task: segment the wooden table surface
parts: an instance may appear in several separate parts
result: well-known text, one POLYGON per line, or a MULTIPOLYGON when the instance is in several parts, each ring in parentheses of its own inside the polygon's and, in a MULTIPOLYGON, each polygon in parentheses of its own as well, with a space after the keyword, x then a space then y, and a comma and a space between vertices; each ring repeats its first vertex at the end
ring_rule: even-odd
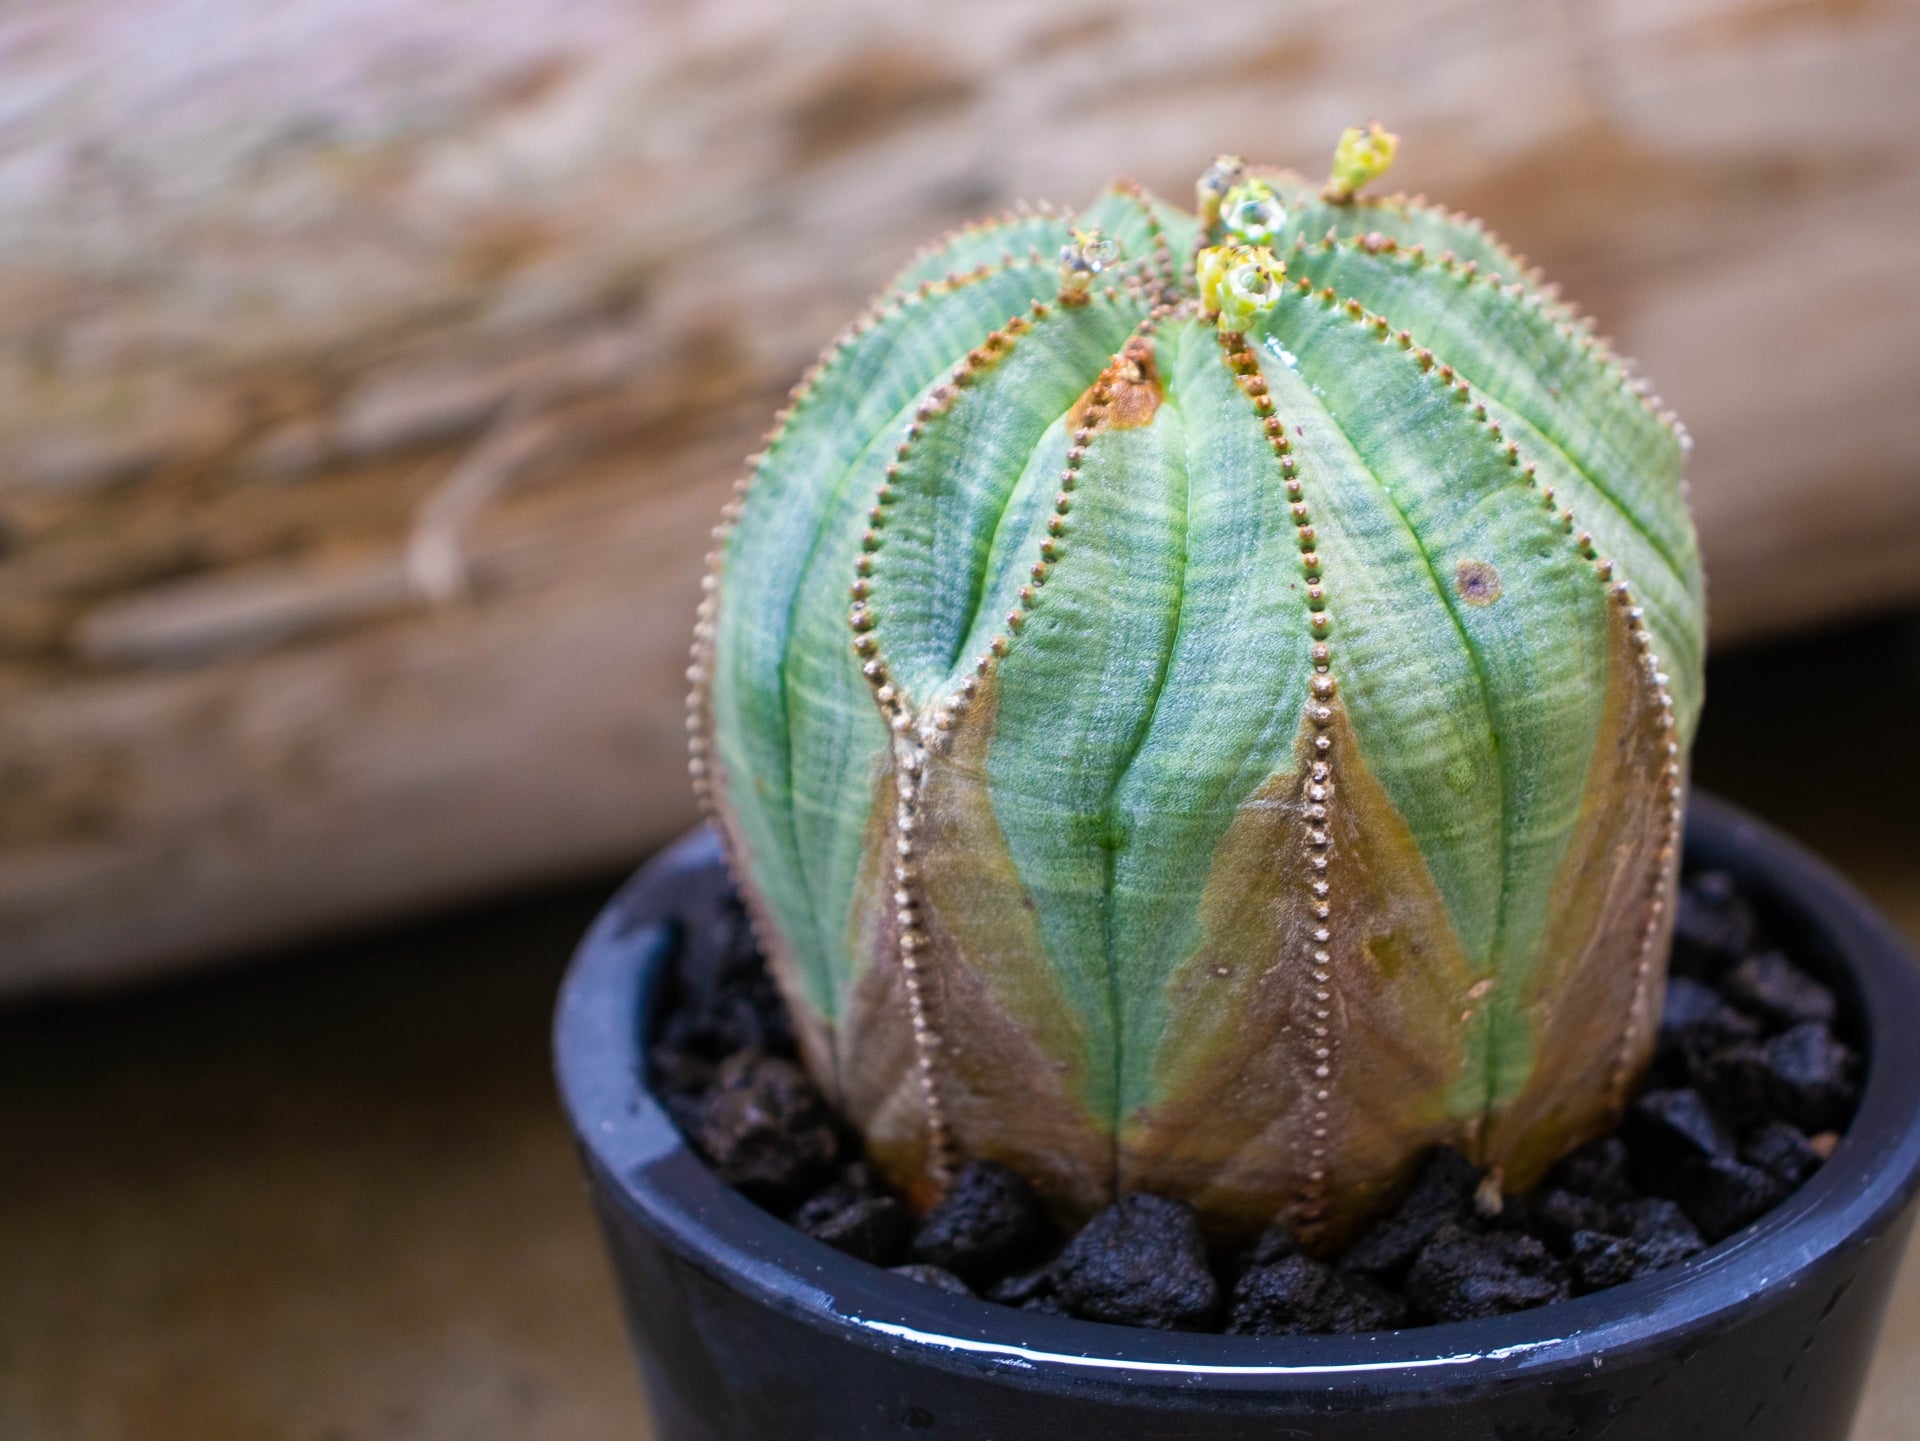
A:
MULTIPOLYGON (((617 876, 148 993, 0 1017, 0 1436, 22 1441, 614 1441, 647 1436, 607 1274, 546 1067, 548 1008, 570 944, 617 876)), ((1698 769, 1703 782, 1766 812, 1824 849, 1920 940, 1920 764, 1902 755, 1920 687, 1920 624, 1765 651, 1719 664, 1698 769), (1853 678, 1861 696, 1844 746, 1827 747, 1829 789, 1814 796, 1779 779, 1805 775, 1801 707, 1772 700, 1804 691, 1780 681, 1816 664, 1853 678)), ((1909 1258, 1888 1321, 1854 1441, 1901 1441, 1920 1412, 1920 1252, 1909 1258)))

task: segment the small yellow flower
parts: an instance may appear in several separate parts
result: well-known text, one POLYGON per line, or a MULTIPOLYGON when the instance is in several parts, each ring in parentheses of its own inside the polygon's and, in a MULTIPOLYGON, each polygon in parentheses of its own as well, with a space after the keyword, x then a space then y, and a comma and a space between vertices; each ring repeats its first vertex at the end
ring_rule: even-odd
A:
POLYGON ((1398 137, 1387 131, 1376 121, 1371 121, 1365 129, 1350 127, 1343 132, 1336 148, 1331 176, 1323 192, 1323 198, 1335 202, 1349 201, 1359 189, 1385 173, 1392 163, 1397 149, 1398 137))
POLYGON ((1229 245, 1201 249, 1196 262, 1196 276, 1204 309, 1218 315, 1222 328, 1240 331, 1257 316, 1271 310, 1281 296, 1286 267, 1265 246, 1229 245))

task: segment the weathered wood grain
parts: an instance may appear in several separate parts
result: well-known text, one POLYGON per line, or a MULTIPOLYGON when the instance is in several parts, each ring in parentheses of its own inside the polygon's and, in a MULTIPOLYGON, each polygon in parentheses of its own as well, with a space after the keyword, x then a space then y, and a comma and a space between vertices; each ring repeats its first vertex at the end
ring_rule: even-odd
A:
POLYGON ((992 0, 952 7, 427 0, 83 1, 0 16, 0 989, 110 979, 638 853, 690 818, 679 749, 681 657, 711 515, 783 388, 865 295, 933 231, 1022 197, 1079 201, 1119 171, 1177 196, 1216 150, 1318 167, 1339 125, 1376 113, 1406 136, 1398 179, 1483 214, 1599 317, 1688 420, 1718 640, 1808 624, 1920 593, 1920 278, 1911 241, 1920 210, 1920 10, 1908 0, 1417 0, 1243 5, 1229 26, 1178 5, 992 0))

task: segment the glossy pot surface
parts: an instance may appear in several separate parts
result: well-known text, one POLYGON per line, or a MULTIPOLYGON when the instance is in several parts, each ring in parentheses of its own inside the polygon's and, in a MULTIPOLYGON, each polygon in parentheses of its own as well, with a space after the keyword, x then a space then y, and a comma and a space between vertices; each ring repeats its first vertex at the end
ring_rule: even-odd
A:
POLYGON ((1614 1289, 1509 1317, 1358 1337, 1255 1338, 1159 1333, 1024 1312, 934 1290, 854 1260, 796 1231, 730 1190, 689 1148, 644 1085, 644 1038, 677 936, 697 950, 729 888, 712 836, 697 832, 652 862, 612 901, 580 946, 555 1018, 558 1077, 612 1255, 658 1441, 845 1441, 898 1436, 1002 1441, 1121 1437, 1134 1441, 1371 1441, 1619 1441, 1844 1441, 1911 1221, 1920 1157, 1920 972, 1889 925, 1823 864, 1737 811, 1696 794, 1685 840, 1691 865, 1732 872, 1776 936, 1841 999, 1843 1027, 1868 1057, 1860 1111, 1831 1161, 1776 1210, 1687 1264, 1614 1289))

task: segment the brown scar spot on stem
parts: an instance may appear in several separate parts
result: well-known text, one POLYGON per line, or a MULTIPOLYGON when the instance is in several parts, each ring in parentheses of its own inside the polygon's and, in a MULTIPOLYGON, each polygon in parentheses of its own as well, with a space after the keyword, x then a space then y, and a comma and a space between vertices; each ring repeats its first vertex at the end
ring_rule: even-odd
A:
POLYGON ((1502 583, 1497 569, 1489 563, 1475 560, 1465 560, 1459 564, 1455 578, 1455 588, 1464 601, 1471 606, 1482 607, 1493 604, 1502 597, 1502 583))
POLYGON ((1091 428, 1129 429, 1150 426, 1165 396, 1165 386, 1158 370, 1153 341, 1142 334, 1130 338, 1099 378, 1076 401, 1068 413, 1068 429, 1091 428))

